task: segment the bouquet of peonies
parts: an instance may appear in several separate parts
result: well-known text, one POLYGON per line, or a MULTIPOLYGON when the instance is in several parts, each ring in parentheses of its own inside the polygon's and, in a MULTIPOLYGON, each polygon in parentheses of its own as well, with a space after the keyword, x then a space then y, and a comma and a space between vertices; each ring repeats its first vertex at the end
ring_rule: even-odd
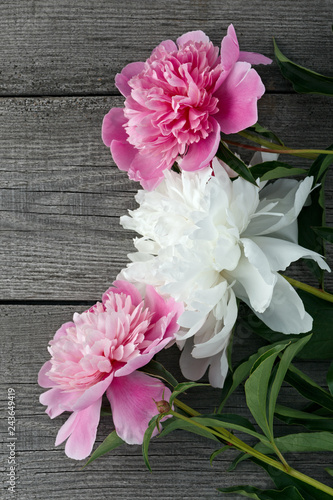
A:
MULTIPOLYGON (((273 62, 263 55, 240 51, 234 27, 230 25, 219 50, 202 31, 189 32, 179 37, 176 44, 170 40, 163 41, 146 61, 128 64, 116 78, 116 85, 125 98, 124 108, 112 108, 103 120, 102 136, 118 167, 143 186, 136 196, 138 208, 121 217, 122 226, 139 234, 134 241, 136 252, 129 255, 130 262, 97 304, 60 327, 49 344, 50 358, 39 371, 39 385, 49 389, 39 397, 51 419, 68 410, 71 414, 58 433, 55 445, 66 441, 65 452, 70 458, 81 460, 89 456, 94 445, 104 393, 109 401, 115 429, 94 452, 87 463, 124 443, 143 445, 143 455, 148 467, 148 447, 150 439, 157 434, 165 435, 176 429, 184 429, 214 440, 217 447, 211 458, 231 447, 241 452, 231 467, 246 459, 251 459, 266 469, 278 489, 263 491, 250 486, 222 488, 220 492, 237 492, 247 497, 261 499, 327 499, 333 497, 333 489, 293 469, 283 456, 287 451, 333 451, 333 366, 327 377, 330 392, 324 390, 292 364, 293 357, 311 354, 314 359, 332 359, 333 343, 329 330, 333 315, 333 296, 324 290, 324 271, 331 271, 324 257, 324 240, 333 241, 333 229, 326 227, 324 217, 323 186, 326 173, 333 160, 333 147, 323 150, 297 150, 286 147, 276 135, 258 124, 257 102, 266 91, 259 75, 252 66, 273 62), (202 416, 179 399, 183 392, 196 387, 208 369, 209 384, 220 389, 220 406, 214 414, 202 416), (263 336, 268 343, 237 366, 232 366, 230 355, 235 327, 240 321, 247 330, 263 336), (180 347, 180 370, 187 381, 180 383, 154 358, 155 354, 175 343, 180 347), (244 384, 246 403, 257 425, 238 415, 222 413, 228 398, 240 384, 244 384), (292 263, 306 258, 320 286, 315 288, 280 274, 292 263), (302 410, 277 405, 277 396, 284 380, 311 402, 302 410), (274 416, 290 424, 302 424, 308 430, 275 438, 273 422, 274 416), (308 169, 297 168, 279 160, 285 153, 315 160, 308 169), (228 146, 232 144, 256 151, 248 167, 228 146), (237 437, 238 432, 250 435, 255 443, 250 446, 237 437), (231 141, 229 134, 236 134, 257 146, 231 141), (300 180, 286 178, 297 175, 300 180)), ((283 75, 291 81, 298 92, 333 94, 333 80, 297 65, 285 57, 275 44, 275 55, 283 75)))

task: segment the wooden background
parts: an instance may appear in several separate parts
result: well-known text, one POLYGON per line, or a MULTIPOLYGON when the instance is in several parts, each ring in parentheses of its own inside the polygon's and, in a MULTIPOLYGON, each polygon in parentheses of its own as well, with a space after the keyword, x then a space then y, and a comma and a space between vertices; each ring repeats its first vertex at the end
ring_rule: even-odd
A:
MULTIPOLYGON (((249 483, 263 488, 271 485, 265 474, 249 462, 242 463, 236 472, 226 473, 227 465, 236 454, 222 455, 210 466, 209 457, 214 448, 203 439, 180 431, 150 444, 153 475, 146 470, 138 446, 122 447, 81 471, 82 464, 66 458, 62 446, 54 448, 55 434, 67 417, 63 415, 51 421, 38 401, 41 391, 36 382, 39 369, 48 357, 47 343, 61 323, 70 320, 74 311, 81 311, 99 299, 127 261, 127 253, 132 250, 132 234, 119 226, 119 216, 134 206, 134 194, 138 187, 116 168, 100 137, 101 120, 111 107, 123 103, 114 84, 114 76, 129 62, 146 59, 154 47, 163 39, 175 39, 188 30, 203 29, 218 46, 230 22, 234 24, 242 50, 257 51, 273 58, 272 35, 290 58, 319 72, 333 74, 332 0, 265 0, 171 0, 167 1, 141 0, 3 0, 0 4, 0 168, 1 172, 0 205, 1 396, 4 408, 8 387, 15 388, 17 408, 17 498, 21 500, 106 499, 221 499, 215 488, 249 483)), ((326 148, 332 141, 332 100, 324 97, 296 95, 274 65, 258 68, 268 91, 259 103, 260 123, 273 129, 289 146, 326 148)), ((322 469, 332 463, 332 457, 323 454, 289 456, 294 467, 329 483, 322 469)), ((218 403, 218 390, 190 393, 187 401, 200 411, 212 411, 218 403)), ((2 498, 14 498, 6 490, 7 456, 7 414, 3 411, 1 433, 4 459, 1 466, 3 486, 2 498)), ((259 341, 240 332, 235 348, 237 359, 243 358, 259 341)), ((325 368, 312 361, 299 365, 321 384, 325 384, 325 368)), ((159 358, 177 375, 177 348, 159 358)), ((96 443, 101 442, 112 429, 110 418, 102 417, 96 443)), ((229 404, 228 410, 245 414, 240 390, 229 404)), ((282 391, 283 402, 295 401, 295 393, 286 386, 282 391)), ((327 192, 328 214, 332 220, 332 176, 327 192)), ((300 264, 294 271, 310 279, 300 264)), ((278 433, 284 428, 277 423, 278 433)))

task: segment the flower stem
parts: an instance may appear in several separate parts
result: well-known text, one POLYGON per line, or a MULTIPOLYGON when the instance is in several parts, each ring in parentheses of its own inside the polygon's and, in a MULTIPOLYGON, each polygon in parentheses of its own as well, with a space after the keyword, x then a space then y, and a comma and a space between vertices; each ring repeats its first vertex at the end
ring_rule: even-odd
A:
MULTIPOLYGON (((220 427, 216 428, 207 427, 199 423, 192 419, 172 410, 171 409, 170 414, 177 418, 196 426, 212 434, 225 441, 237 449, 291 476, 302 481, 303 482, 310 485, 319 490, 324 492, 333 497, 333 489, 326 485, 294 469, 287 464, 283 458, 283 463, 282 463, 256 450, 242 441, 233 434, 225 429, 220 427)), ((193 417, 200 416, 200 413, 190 407, 177 399, 174 400, 175 405, 193 417)), ((277 455, 281 458, 280 451, 277 455)))
POLYGON ((302 157, 314 159, 321 154, 333 154, 332 150, 303 149, 295 149, 273 143, 261 137, 245 131, 242 131, 237 134, 243 137, 263 146, 267 149, 262 148, 258 149, 251 146, 244 145, 239 143, 223 139, 227 143, 231 144, 248 149, 260 150, 262 152, 267 152, 285 154, 302 157))
POLYGON ((316 288, 312 286, 308 285, 289 277, 282 275, 289 283, 295 287, 303 290, 311 294, 329 302, 333 302, 333 294, 331 294, 325 291, 316 288))

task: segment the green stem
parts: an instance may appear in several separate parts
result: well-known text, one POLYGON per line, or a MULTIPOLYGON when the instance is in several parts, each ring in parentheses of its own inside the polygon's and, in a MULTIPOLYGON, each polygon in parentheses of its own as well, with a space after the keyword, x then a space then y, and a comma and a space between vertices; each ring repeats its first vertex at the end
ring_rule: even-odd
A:
MULTIPOLYGON (((328 150, 306 149, 295 149, 273 143, 261 137, 245 131, 242 131, 237 134, 243 137, 263 146, 268 149, 260 149, 260 151, 267 152, 271 152, 285 154, 302 157, 314 159, 321 154, 333 154, 333 151, 328 150)), ((244 148, 244 145, 235 143, 233 144, 244 148)))
MULTIPOLYGON (((295 478, 300 480, 305 483, 310 485, 319 490, 324 492, 333 497, 333 489, 326 485, 292 468, 283 460, 284 463, 279 462, 260 452, 245 443, 230 432, 223 428, 213 428, 207 427, 199 423, 192 419, 172 410, 171 409, 170 414, 177 418, 196 426, 212 434, 225 441, 239 450, 250 455, 267 464, 295 478)), ((174 400, 175 405, 193 417, 200 416, 200 413, 190 407, 177 399, 174 400)), ((281 455, 279 451, 279 456, 281 459, 281 455)))
POLYGON ((289 283, 295 287, 303 290, 328 302, 333 302, 333 295, 329 293, 309 285, 303 283, 292 278, 282 275, 289 283))

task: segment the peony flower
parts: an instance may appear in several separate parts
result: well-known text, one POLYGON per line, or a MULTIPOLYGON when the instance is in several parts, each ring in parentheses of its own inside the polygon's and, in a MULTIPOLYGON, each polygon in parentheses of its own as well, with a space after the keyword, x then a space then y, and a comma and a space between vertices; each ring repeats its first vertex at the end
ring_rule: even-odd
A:
POLYGON ((153 356, 173 340, 175 333, 178 329, 177 320, 183 309, 182 305, 175 302, 172 298, 166 301, 151 286, 147 285, 144 300, 136 287, 124 281, 117 281, 103 295, 102 301, 81 314, 74 314, 73 321, 62 325, 50 342, 49 351, 52 359, 44 364, 39 373, 39 385, 51 389, 40 396, 40 402, 48 407, 46 411, 52 419, 65 411, 73 412, 58 433, 55 445, 60 444, 67 439, 65 451, 68 456, 75 459, 83 459, 89 455, 95 441, 103 394, 106 393, 111 405, 114 424, 118 435, 129 444, 137 444, 142 443, 144 433, 151 418, 159 413, 154 401, 169 397, 171 393, 162 382, 136 370, 147 364, 153 356))
POLYGON ((120 169, 127 171, 130 178, 141 183, 145 189, 153 189, 162 181, 164 169, 170 169, 177 158, 182 157, 182 169, 188 171, 200 169, 208 165, 214 157, 219 145, 221 131, 226 134, 235 133, 256 123, 257 119, 257 100, 263 95, 265 88, 257 72, 251 68, 251 64, 270 64, 271 60, 259 54, 240 52, 234 27, 230 24, 226 37, 222 40, 220 56, 219 51, 202 31, 195 31, 187 33, 178 38, 177 45, 171 40, 164 41, 156 47, 147 61, 128 64, 116 78, 116 85, 126 99, 124 108, 112 108, 104 118, 102 129, 102 137, 106 146, 110 147, 113 158, 120 169))
POLYGON ((136 198, 140 207, 120 219, 124 228, 134 230, 142 236, 134 241, 138 252, 129 256, 133 262, 119 275, 133 282, 150 283, 162 292, 184 302, 185 310, 178 321, 182 329, 176 334, 178 344, 182 349, 180 364, 184 376, 192 380, 201 378, 209 366, 209 382, 216 387, 222 387, 228 368, 226 351, 238 313, 237 299, 244 301, 263 322, 272 329, 286 334, 306 332, 312 329, 312 319, 306 311, 298 294, 280 274, 290 263, 303 257, 316 261, 322 269, 330 270, 320 255, 298 245, 297 218, 312 188, 313 179, 309 177, 301 181, 281 179, 267 185, 256 186, 241 178, 231 181, 222 165, 215 158, 213 162, 214 176, 210 167, 194 172, 184 172, 180 175, 172 171, 166 171, 164 181, 153 191, 139 191, 136 198))

